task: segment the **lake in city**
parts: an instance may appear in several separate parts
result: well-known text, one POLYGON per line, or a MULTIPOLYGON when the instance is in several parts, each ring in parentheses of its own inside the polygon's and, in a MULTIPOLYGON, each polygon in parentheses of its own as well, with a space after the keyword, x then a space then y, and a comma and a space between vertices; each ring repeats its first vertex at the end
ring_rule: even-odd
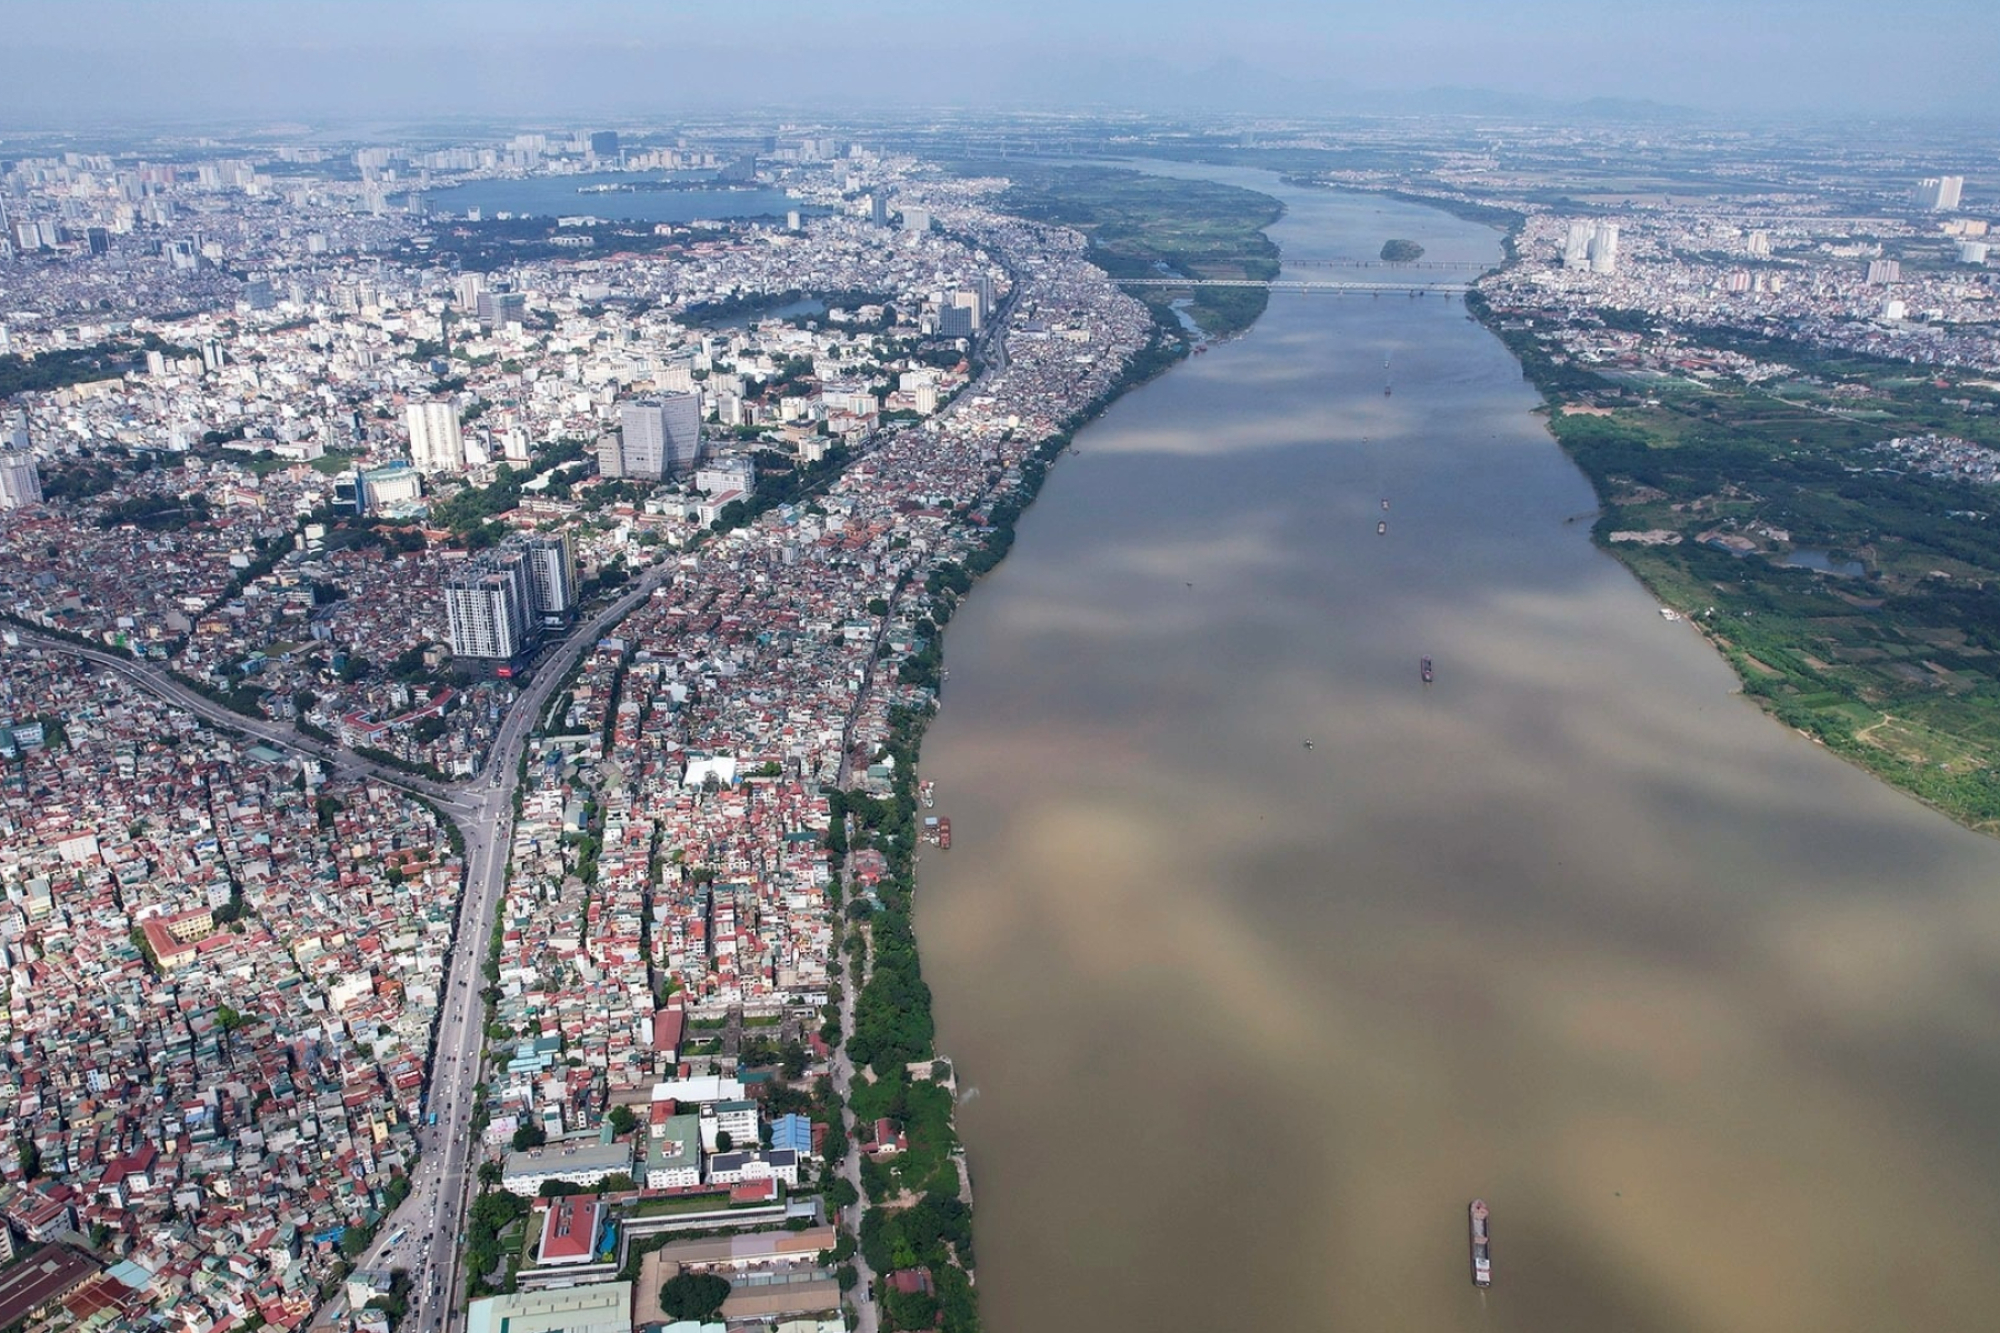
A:
POLYGON ((704 183, 709 177, 679 173, 607 173, 482 180, 456 187, 425 192, 425 203, 430 212, 462 215, 476 207, 487 220, 501 212, 533 216, 593 216, 609 221, 686 222, 761 217, 783 217, 792 209, 813 217, 828 210, 802 203, 779 190, 763 187, 732 189, 704 183), (579 188, 602 184, 624 185, 669 180, 685 183, 690 188, 621 190, 584 194, 579 188))
MULTIPOLYGON (((945 1053, 957 1059, 977 1202, 978 1281, 989 1333, 1200 1333, 1260 1327, 1355 1330, 1974 1330, 1997 1324, 1985 1254, 2000 1216, 2000 852, 1759 714, 1715 652, 1589 542, 1593 494, 1547 433, 1516 363, 1452 298, 1279 293, 1255 328, 1128 396, 1082 434, 1020 526, 1014 552, 971 596, 947 634, 950 678, 923 757, 956 848, 923 856, 916 921, 945 1053), (1477 1195, 1491 1204, 1495 1282, 1484 1295, 1470 1285, 1465 1207, 1477 1195)), ((1182 168, 1278 195, 1289 211, 1272 230, 1295 277, 1339 276, 1300 261, 1374 258, 1386 238, 1414 238, 1465 278, 1498 260, 1497 232, 1402 202, 1287 187, 1265 172, 1182 168)))

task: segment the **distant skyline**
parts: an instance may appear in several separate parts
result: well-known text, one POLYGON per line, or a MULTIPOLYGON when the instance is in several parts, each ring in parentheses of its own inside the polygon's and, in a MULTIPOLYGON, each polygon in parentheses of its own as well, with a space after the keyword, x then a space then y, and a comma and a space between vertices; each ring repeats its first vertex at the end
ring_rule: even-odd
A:
POLYGON ((1953 115, 2000 121, 2000 8, 1986 0, 1935 0, 1913 14, 1861 0, 1668 0, 1619 6, 1599 0, 1412 0, 1397 6, 1304 0, 1228 5, 1181 0, 1018 0, 1004 5, 868 0, 839 4, 770 0, 747 9, 672 0, 553 4, 540 0, 209 0, 97 0, 76 6, 0 0, 0 130, 114 122, 244 119, 373 120, 442 116, 630 116, 777 107, 877 110, 903 105, 1347 112, 1404 105, 1427 89, 1476 89, 1561 102, 1597 98, 1648 99, 1726 115, 1953 115))

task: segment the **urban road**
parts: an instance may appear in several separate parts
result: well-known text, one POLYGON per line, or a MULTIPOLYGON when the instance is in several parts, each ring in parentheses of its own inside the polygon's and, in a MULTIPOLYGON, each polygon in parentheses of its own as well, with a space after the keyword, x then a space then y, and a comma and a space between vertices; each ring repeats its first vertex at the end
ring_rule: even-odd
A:
POLYGON ((476 1148, 470 1132, 484 1031, 482 964, 505 885, 520 757, 546 702, 585 651, 668 580, 674 567, 663 563, 643 571, 627 592, 580 624, 546 656, 505 716, 483 772, 468 785, 447 785, 402 772, 300 734, 288 725, 237 713, 207 698, 158 665, 13 625, 6 626, 24 644, 102 664, 219 727, 320 759, 342 774, 362 773, 431 801, 459 829, 465 848, 465 887, 441 997, 424 1121, 417 1130, 421 1152, 408 1197, 383 1223, 356 1268, 396 1268, 410 1273, 409 1312, 402 1327, 424 1333, 444 1333, 459 1321, 457 1306, 465 1287, 460 1244, 476 1183, 476 1148))

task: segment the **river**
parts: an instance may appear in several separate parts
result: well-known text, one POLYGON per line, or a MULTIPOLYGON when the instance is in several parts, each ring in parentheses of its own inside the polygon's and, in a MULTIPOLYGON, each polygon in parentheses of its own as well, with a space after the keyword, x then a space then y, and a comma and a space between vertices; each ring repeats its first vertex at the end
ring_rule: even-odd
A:
MULTIPOLYGON (((1996 1325, 1984 1238, 2000 1232, 2000 851, 1759 715, 1716 654, 1589 542, 1590 488, 1546 433, 1516 363, 1453 299, 1279 294, 1252 330, 1126 397, 1081 435, 1019 527, 1019 542, 950 626, 944 706, 923 753, 956 849, 923 857, 916 923, 945 1050, 970 1091, 959 1115, 978 1191, 978 1279, 989 1333, 1221 1330, 1942 1330, 1996 1325), (1483 1297, 1468 1281, 1465 1205, 1476 1194, 1492 1206, 1496 1283, 1483 1297)), ((1271 231, 1295 277, 1327 276, 1299 260, 1373 257, 1388 237, 1410 237, 1470 275, 1498 259, 1498 234, 1436 212, 1367 196, 1289 188, 1263 172, 1185 169, 1276 194, 1289 211, 1271 231)))

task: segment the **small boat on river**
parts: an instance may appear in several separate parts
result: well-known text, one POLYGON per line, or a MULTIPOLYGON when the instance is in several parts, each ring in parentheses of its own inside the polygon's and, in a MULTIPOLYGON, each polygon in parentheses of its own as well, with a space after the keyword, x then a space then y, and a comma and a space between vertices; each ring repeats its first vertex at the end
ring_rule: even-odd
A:
POLYGON ((1432 682, 1434 678, 1432 660, 1428 655, 1420 658, 1420 673, 1422 681, 1427 684, 1432 682))

